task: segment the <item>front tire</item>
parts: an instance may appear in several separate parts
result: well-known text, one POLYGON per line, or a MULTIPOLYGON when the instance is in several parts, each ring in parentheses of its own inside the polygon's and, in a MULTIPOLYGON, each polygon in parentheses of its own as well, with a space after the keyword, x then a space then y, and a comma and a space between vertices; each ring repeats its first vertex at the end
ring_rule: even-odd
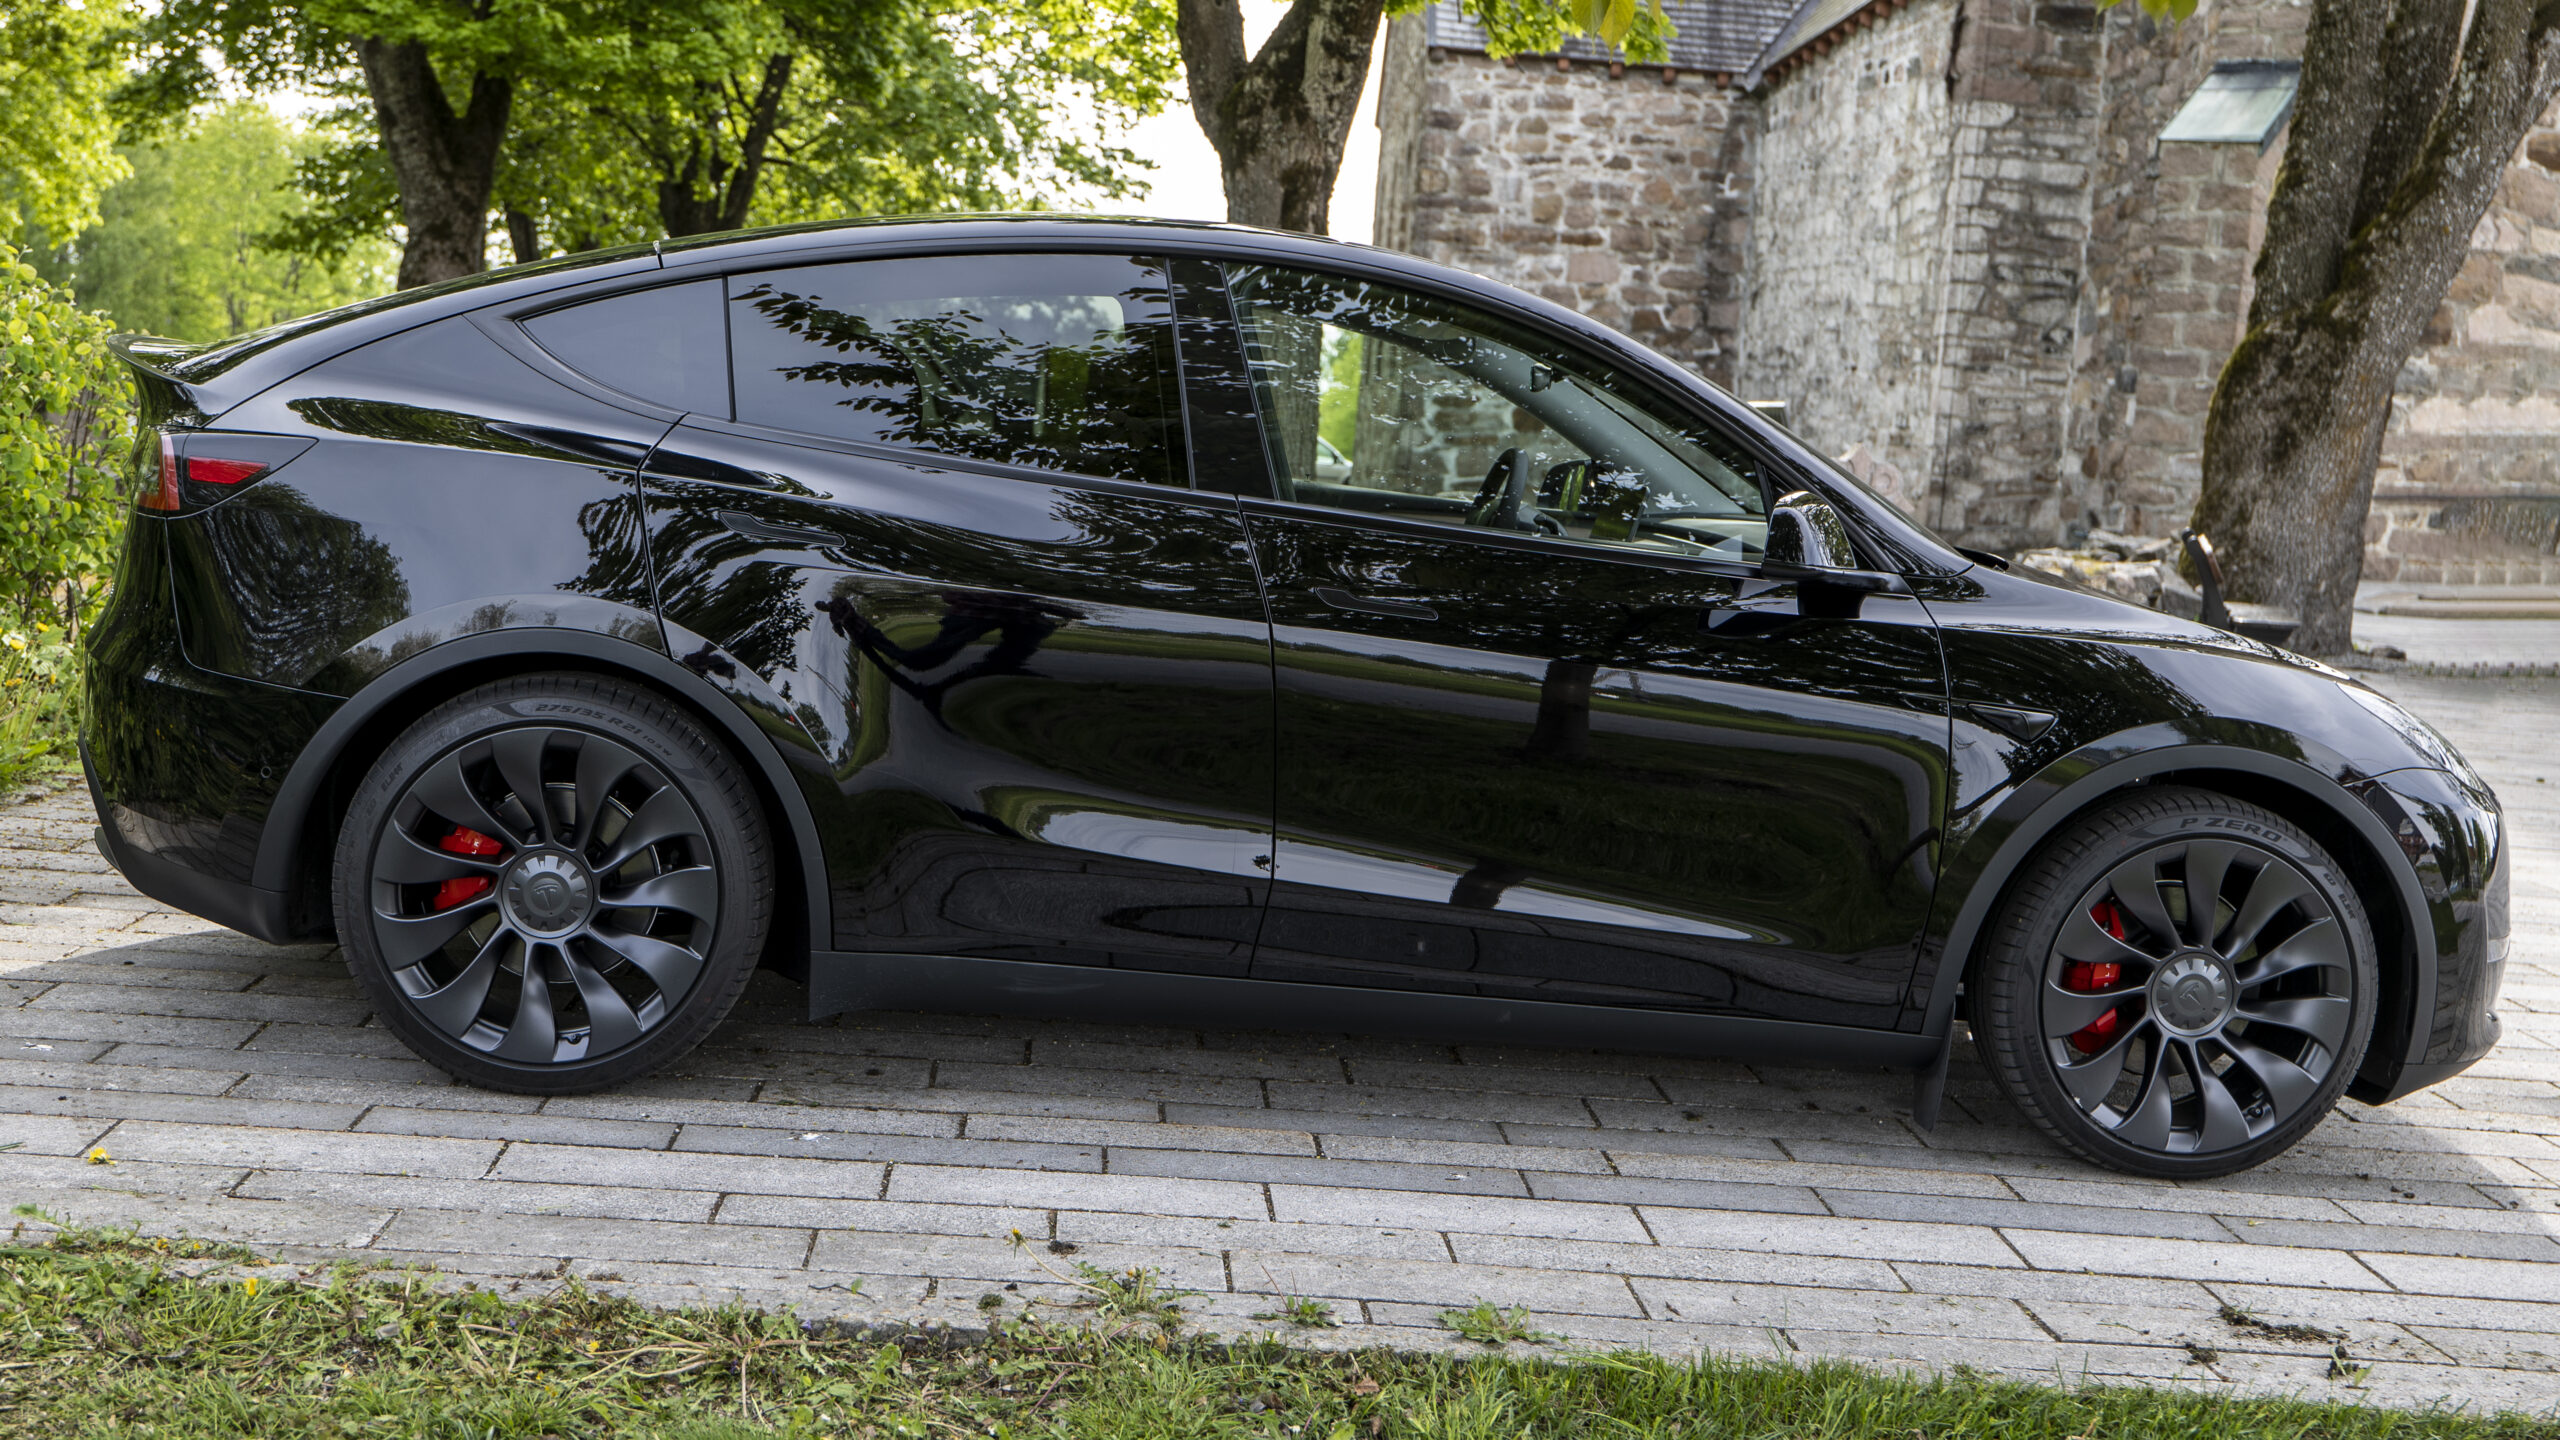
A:
POLYGON ((354 795, 336 847, 335 917, 351 970, 391 1029, 423 1058, 470 1084, 525 1094, 567 1094, 609 1087, 647 1073, 692 1049, 731 1011, 763 948, 771 906, 770 843, 752 788, 733 760, 691 716, 653 693, 607 677, 553 674, 483 685, 438 707, 392 742, 354 795))
POLYGON ((2067 1151, 2118 1171, 2161 1178, 2207 1178, 2247 1169, 2287 1149, 2325 1117, 2360 1064, 2373 1026, 2378 971, 2372 934, 2356 892, 2340 865, 2296 826, 2264 809, 2206 791, 2165 787, 2120 799, 2066 826, 2018 875, 1968 990, 1972 1031, 1983 1060, 2020 1112, 2067 1151))

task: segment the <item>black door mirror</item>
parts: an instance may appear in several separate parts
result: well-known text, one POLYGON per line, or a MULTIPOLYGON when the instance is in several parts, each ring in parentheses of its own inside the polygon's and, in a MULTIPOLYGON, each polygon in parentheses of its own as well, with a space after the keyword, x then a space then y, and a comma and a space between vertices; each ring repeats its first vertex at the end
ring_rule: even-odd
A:
POLYGON ((1770 567, 1809 570, 1858 570, 1857 557, 1846 526, 1832 503, 1812 492, 1800 490, 1780 497, 1769 518, 1765 560, 1770 567))

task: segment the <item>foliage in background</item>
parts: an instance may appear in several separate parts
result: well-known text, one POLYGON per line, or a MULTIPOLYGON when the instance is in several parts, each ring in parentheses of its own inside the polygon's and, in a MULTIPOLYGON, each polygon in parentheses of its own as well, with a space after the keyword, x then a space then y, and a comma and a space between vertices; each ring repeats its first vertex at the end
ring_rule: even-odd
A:
POLYGON ((735 1437, 1078 1437, 1087 1440, 1583 1440, 1596 1436, 1788 1437, 1792 1440, 2077 1440, 2143 1437, 2219 1440, 2555 1440, 2554 1421, 2128 1387, 2069 1390, 1995 1380, 1964 1370, 1934 1381, 1840 1364, 1616 1354, 1563 1361, 1389 1353, 1309 1354, 1266 1343, 1225 1348, 1172 1340, 1148 1326, 1113 1335, 1059 1325, 1001 1319, 987 1343, 859 1338, 837 1327, 738 1309, 665 1313, 569 1287, 536 1300, 447 1291, 415 1275, 337 1271, 306 1282, 216 1264, 202 1280, 175 1271, 206 1265, 207 1246, 92 1233, 60 1237, 60 1249, 0 1248, 0 1438, 226 1440, 230 1437, 362 1436, 374 1440, 480 1437, 735 1437))
POLYGON ((100 202, 101 220, 35 263, 48 277, 70 289, 81 305, 110 314, 118 328, 207 342, 389 291, 397 252, 380 234, 355 237, 331 260, 270 249, 261 242, 308 211, 308 201, 294 188, 297 165, 325 148, 325 137, 303 129, 257 102, 235 99, 194 116, 168 137, 123 149, 131 175, 108 190, 100 202))
POLYGON ((58 665, 55 647, 73 637, 100 597, 126 513, 121 483, 132 439, 133 399, 129 379, 104 345, 112 327, 105 318, 79 308, 69 295, 44 281, 8 247, 0 244, 0 630, 19 637, 0 660, 0 781, 15 781, 33 763, 60 750, 70 722, 72 671, 58 665))
POLYGON ((14 243, 36 232, 57 236, 72 234, 94 219, 97 195, 123 173, 106 101, 121 76, 117 43, 130 19, 124 5, 104 0, 9 0, 0 6, 0 239, 14 243))
POLYGON ((1067 188, 1108 195, 1127 193, 1139 160, 1112 140, 1128 121, 1163 105, 1176 70, 1168 0, 523 0, 498 7, 457 0, 167 0, 142 25, 146 64, 119 100, 138 125, 163 124, 206 102, 228 78, 254 92, 302 90, 342 102, 334 120, 358 138, 310 159, 301 178, 315 208, 284 231, 299 252, 333 256, 353 237, 406 227, 400 284, 427 283, 484 267, 490 216, 500 215, 516 259, 624 240, 818 216, 1028 204, 1067 188))

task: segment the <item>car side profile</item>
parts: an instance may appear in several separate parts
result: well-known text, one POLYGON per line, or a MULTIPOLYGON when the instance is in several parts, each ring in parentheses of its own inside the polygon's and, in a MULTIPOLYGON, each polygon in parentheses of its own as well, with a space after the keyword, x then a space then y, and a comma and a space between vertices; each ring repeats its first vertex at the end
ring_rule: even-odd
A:
POLYGON ((2438 735, 2386 698, 2321 665, 1947 546, 1751 408, 1600 324, 1483 279, 1368 247, 1221 226, 1026 216, 815 225, 596 252, 401 293, 209 347, 123 338, 144 399, 137 506, 111 600, 87 637, 83 757, 107 857, 145 894, 271 942, 336 936, 387 1027, 460 1079, 528 1094, 593 1090, 646 1074, 704 1039, 762 964, 804 981, 813 1018, 858 1009, 962 1009, 1445 1035, 1907 1066, 1930 1124, 1959 1020, 2020 1112, 2075 1156, 2150 1176, 2227 1174, 2283 1151, 2348 1095, 2378 1105, 2455 1074, 2491 1048, 2509 924, 2501 815, 2486 785, 2438 735))

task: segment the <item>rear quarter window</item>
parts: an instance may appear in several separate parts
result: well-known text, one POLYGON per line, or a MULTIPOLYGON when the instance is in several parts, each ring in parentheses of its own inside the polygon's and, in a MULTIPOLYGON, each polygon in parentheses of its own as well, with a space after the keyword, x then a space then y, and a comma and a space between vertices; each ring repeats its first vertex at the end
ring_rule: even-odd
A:
POLYGON ((710 279, 617 294, 545 312, 521 323, 540 348, 576 372, 610 389, 671 409, 726 418, 730 415, 729 370, 726 333, 721 322, 722 282, 710 279))

